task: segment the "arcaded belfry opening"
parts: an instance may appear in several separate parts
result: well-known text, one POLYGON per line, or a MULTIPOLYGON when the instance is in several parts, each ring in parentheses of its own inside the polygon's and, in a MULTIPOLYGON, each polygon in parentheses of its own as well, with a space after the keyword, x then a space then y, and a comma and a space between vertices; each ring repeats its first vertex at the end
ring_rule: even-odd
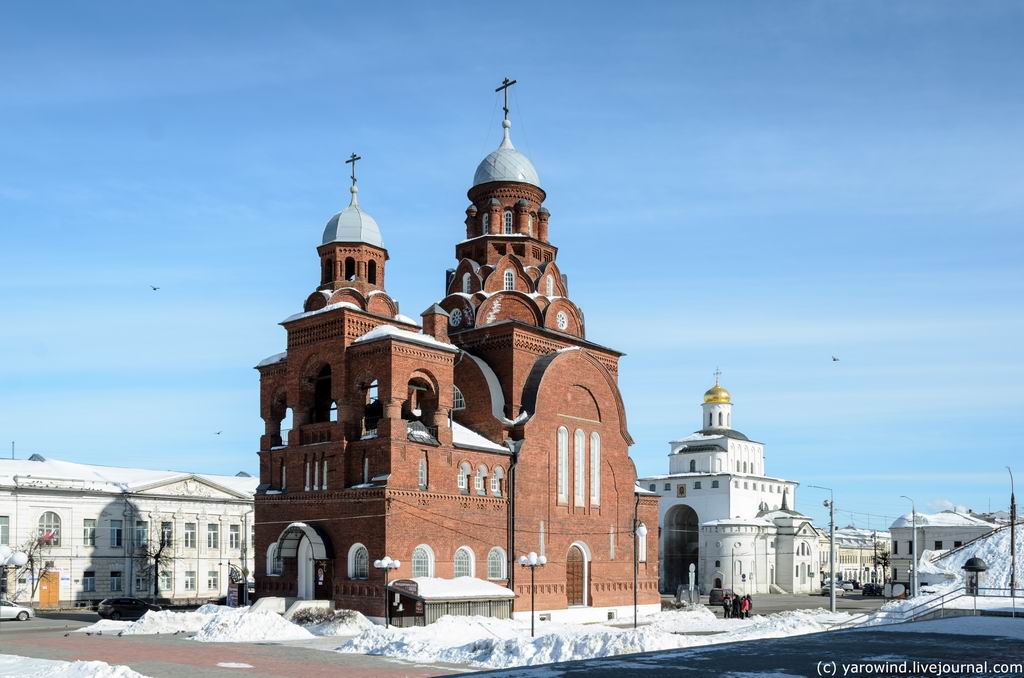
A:
POLYGON ((383 406, 379 396, 379 380, 373 379, 365 388, 365 402, 362 420, 363 420, 363 436, 376 435, 378 424, 383 415, 383 406))
POLYGON ((668 592, 675 592, 680 585, 688 585, 689 577, 689 565, 699 566, 698 559, 700 530, 698 516, 690 506, 683 504, 674 506, 666 513, 664 527, 664 570, 663 591, 668 592))
POLYGON ((319 372, 314 381, 314 399, 311 421, 315 423, 337 421, 337 410, 332 394, 332 380, 331 369, 329 365, 325 365, 319 372))

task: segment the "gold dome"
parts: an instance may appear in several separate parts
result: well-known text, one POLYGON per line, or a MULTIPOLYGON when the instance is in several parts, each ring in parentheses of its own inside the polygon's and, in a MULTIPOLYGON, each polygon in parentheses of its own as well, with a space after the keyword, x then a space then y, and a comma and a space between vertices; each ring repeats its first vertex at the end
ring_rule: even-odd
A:
POLYGON ((705 392, 704 397, 704 403, 718 403, 731 404, 731 395, 728 390, 716 383, 717 384, 705 392))

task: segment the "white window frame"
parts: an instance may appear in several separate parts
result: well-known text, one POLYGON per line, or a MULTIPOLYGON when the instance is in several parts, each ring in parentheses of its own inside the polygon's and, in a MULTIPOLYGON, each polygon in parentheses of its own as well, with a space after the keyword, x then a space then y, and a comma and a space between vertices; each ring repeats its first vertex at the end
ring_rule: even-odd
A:
POLYGON ((466 401, 464 395, 457 386, 453 385, 453 402, 452 411, 460 411, 466 409, 466 401))
POLYGON ((184 529, 184 548, 196 548, 197 546, 198 523, 192 523, 186 522, 184 529))
POLYGON ((487 491, 486 479, 487 477, 487 466, 482 464, 478 466, 475 476, 474 483, 474 489, 478 495, 485 495, 487 491))
POLYGON ((492 470, 490 486, 492 495, 498 497, 502 496, 502 490, 501 486, 504 479, 504 468, 497 466, 492 470))
POLYGON ((241 543, 241 527, 238 523, 229 525, 228 544, 229 549, 236 550, 240 549, 241 543))
POLYGON ((546 277, 546 294, 549 298, 554 296, 554 280, 553 275, 549 274, 546 277))
POLYGON ((585 471, 586 437, 582 429, 577 429, 574 433, 574 505, 582 508, 585 504, 586 489, 585 478, 585 471))
POLYGON ((61 547, 61 534, 62 520, 59 514, 54 511, 46 511, 41 514, 37 524, 38 530, 38 536, 41 538, 46 531, 52 531, 53 535, 52 539, 46 543, 50 546, 57 547, 61 547))
POLYGON ((348 575, 350 579, 357 580, 367 580, 369 577, 369 556, 367 547, 361 543, 355 543, 349 548, 348 563, 348 575))
POLYGON ((465 294, 471 294, 471 278, 469 272, 465 272, 462 277, 462 292, 465 294))
MULTIPOLYGON (((420 544, 414 548, 410 560, 412 568, 412 577, 421 576, 434 577, 434 564, 435 560, 433 551, 427 544, 420 544), (417 558, 417 553, 420 553, 425 560, 425 569, 418 569, 417 558)), ((420 566, 424 564, 421 561, 420 566)))
POLYGON ((426 490, 428 487, 428 463, 426 458, 422 458, 419 460, 418 475, 418 482, 420 490, 426 490))
POLYGON ((186 570, 184 578, 184 591, 196 591, 197 581, 197 571, 192 571, 186 570))
POLYGON ((593 506, 599 506, 601 502, 601 441, 599 433, 595 431, 591 433, 590 438, 590 504, 593 506))
POLYGON ((207 536, 207 549, 220 549, 220 540, 219 523, 208 523, 206 532, 207 536))
POLYGON ((514 230, 514 219, 512 211, 506 210, 503 216, 503 230, 505 235, 513 234, 514 230))
POLYGON ((489 550, 487 561, 487 578, 490 580, 502 580, 507 579, 507 556, 505 552, 501 547, 496 546, 489 550), (497 564, 497 570, 493 569, 497 564))
POLYGON ((515 272, 507 268, 503 275, 503 291, 515 291, 515 272))
POLYGON ((328 489, 328 462, 326 458, 322 461, 321 490, 324 490, 328 489))
POLYGON ((482 230, 484 234, 487 234, 489 230, 490 216, 490 212, 484 212, 482 216, 482 230))
POLYGON ((458 466, 458 470, 457 485, 459 490, 463 492, 468 492, 469 489, 468 484, 468 479, 472 472, 472 468, 468 462, 464 462, 458 466))
POLYGON ((568 429, 563 426, 558 428, 557 433, 557 499, 559 503, 568 504, 568 429))
POLYGON ((456 551, 453 557, 453 576, 457 577, 462 576, 475 577, 475 555, 471 548, 467 546, 461 546, 456 551), (459 564, 460 559, 464 560, 466 572, 460 574, 459 569, 459 564))

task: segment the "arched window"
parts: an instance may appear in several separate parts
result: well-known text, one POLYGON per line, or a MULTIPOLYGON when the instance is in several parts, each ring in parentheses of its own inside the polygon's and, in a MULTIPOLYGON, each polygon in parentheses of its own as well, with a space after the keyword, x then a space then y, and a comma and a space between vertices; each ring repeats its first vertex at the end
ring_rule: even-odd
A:
POLYGON ((745 460, 743 463, 743 471, 744 473, 748 472, 748 464, 745 460))
POLYGON ((601 498, 601 441, 598 432, 592 432, 590 438, 590 504, 596 506, 600 504, 601 498))
POLYGON ((418 475, 419 490, 428 490, 428 466, 426 458, 422 458, 419 462, 418 475))
POLYGON ((528 217, 528 233, 532 238, 533 234, 533 216, 531 213, 528 217))
POLYGON ((489 229, 489 219, 490 215, 489 212, 484 212, 482 216, 482 230, 485 235, 489 229))
POLYGON ((322 283, 326 283, 331 281, 333 277, 333 260, 328 258, 324 260, 323 265, 322 283))
POLYGON ((504 284, 503 286, 505 291, 511 291, 515 289, 515 273, 511 270, 506 270, 504 274, 504 284))
POLYGON ((368 263, 367 274, 367 279, 370 284, 376 284, 376 270, 377 266, 376 261, 371 259, 368 263))
POLYGON ((554 281, 553 276, 549 274, 546 278, 546 283, 545 281, 546 289, 546 296, 550 297, 554 296, 554 281))
POLYGON ((462 275, 462 292, 465 294, 471 294, 471 280, 470 273, 467 272, 462 275))
POLYGON ((709 428, 713 425, 713 418, 712 420, 713 414, 709 412, 708 417, 708 424, 707 424, 709 428))
POLYGON ((324 365, 317 374, 314 383, 314 393, 312 415, 312 423, 319 423, 331 421, 333 415, 336 419, 336 405, 332 397, 332 373, 330 365, 324 365))
POLYGON ((721 426, 723 425, 723 413, 719 411, 718 416, 718 425, 721 426))
POLYGON ((283 491, 287 488, 287 483, 286 466, 283 460, 280 463, 280 486, 283 491))
POLYGON ((582 430, 577 429, 574 434, 574 502, 576 506, 583 506, 585 495, 585 435, 582 430))
POLYGON ((325 490, 328 488, 328 484, 327 480, 328 476, 328 464, 327 459, 324 459, 322 463, 321 490, 325 490))
POLYGON ((723 463, 721 458, 717 458, 719 459, 716 459, 716 470, 717 472, 721 472, 723 468, 723 463))
POLYGON ((365 453, 363 457, 362 482, 364 484, 368 484, 370 476, 369 471, 369 458, 365 453))
POLYGON ((504 234, 513 234, 513 213, 510 211, 504 211, 504 234))
POLYGON ((472 473, 472 468, 468 462, 463 462, 459 467, 457 481, 458 488, 462 494, 469 494, 469 477, 472 473))
POLYGON ((690 460, 689 465, 689 472, 696 472, 696 460, 690 460))
POLYGON ((568 503, 568 479, 567 475, 568 459, 568 430, 564 427, 559 427, 557 434, 557 489, 558 501, 564 503, 568 503))
POLYGON ((728 413, 726 419, 726 424, 727 426, 731 426, 731 413, 728 413))
POLYGON ((506 578, 507 559, 504 550, 499 547, 493 547, 488 554, 487 567, 487 577, 491 580, 500 580, 506 578))
POLYGON ((61 519, 55 512, 47 511, 40 516, 38 524, 38 539, 43 543, 52 546, 61 546, 60 530, 61 526, 61 519))
POLYGON ((432 550, 427 545, 420 545, 415 548, 412 555, 412 577, 432 577, 434 572, 434 559, 432 550))
POLYGON ((345 260, 345 270, 344 277, 346 281, 350 281, 355 279, 356 271, 356 264, 354 258, 348 256, 345 260))
POLYGON ((502 496, 503 490, 504 471, 502 467, 497 466, 492 470, 491 481, 491 494, 495 496, 502 496))
POLYGON ((474 483, 474 487, 478 495, 486 495, 486 479, 488 470, 486 465, 481 464, 478 467, 474 483))
POLYGON ((310 462, 307 460, 304 465, 305 472, 304 491, 310 491, 310 462))
POLYGON ((739 472, 740 472, 741 468, 740 462, 738 459, 736 462, 736 471, 739 472))
POLYGON ((474 559, 472 551, 469 547, 463 546, 458 549, 454 556, 454 577, 470 577, 474 576, 474 559))
POLYGON ((452 411, 458 411, 466 409, 466 402, 463 394, 457 386, 453 385, 453 402, 452 411))
POLYGON ((348 556, 348 574, 350 579, 368 579, 369 573, 369 557, 367 548, 360 543, 356 543, 350 548, 348 556))
POLYGON ((279 555, 277 542, 273 542, 268 547, 266 557, 266 573, 269 575, 280 575, 282 571, 282 563, 279 555))

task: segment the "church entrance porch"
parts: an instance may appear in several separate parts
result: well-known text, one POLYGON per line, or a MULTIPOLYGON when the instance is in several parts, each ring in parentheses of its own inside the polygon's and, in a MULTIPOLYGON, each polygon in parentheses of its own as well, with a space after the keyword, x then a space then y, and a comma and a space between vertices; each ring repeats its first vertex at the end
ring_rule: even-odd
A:
POLYGON ((302 600, 332 600, 332 585, 333 553, 329 540, 324 533, 311 525, 296 522, 290 524, 282 532, 277 541, 277 552, 287 568, 287 559, 295 559, 296 597, 302 600))
POLYGON ((697 513, 689 505, 679 504, 669 509, 665 516, 665 530, 663 559, 665 576, 662 584, 664 592, 675 593, 679 586, 688 586, 689 578, 689 568, 692 563, 696 569, 696 581, 700 582, 698 561, 700 529, 697 513))

